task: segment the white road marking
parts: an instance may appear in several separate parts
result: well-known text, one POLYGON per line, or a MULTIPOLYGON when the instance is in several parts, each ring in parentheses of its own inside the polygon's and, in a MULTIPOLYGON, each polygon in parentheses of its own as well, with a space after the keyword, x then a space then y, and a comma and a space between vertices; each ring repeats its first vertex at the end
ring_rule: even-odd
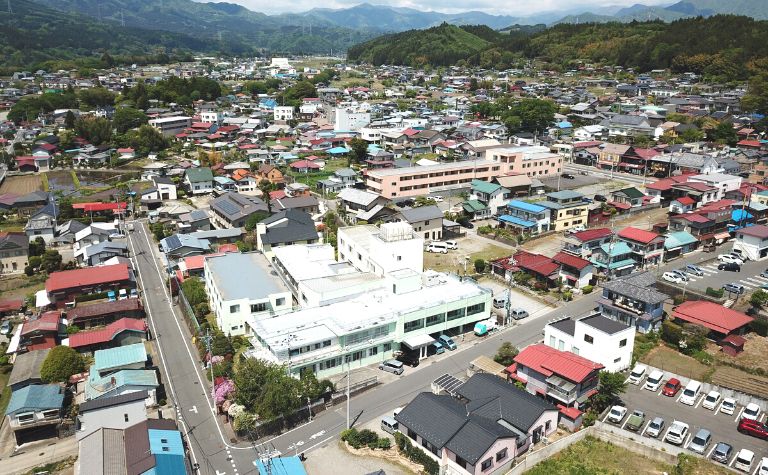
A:
POLYGON ((193 413, 198 414, 198 410, 196 406, 194 405, 193 404, 192 408, 189 409, 190 412, 195 412, 193 413))
POLYGON ((736 455, 739 453, 737 452, 730 461, 731 462, 727 465, 730 467, 732 467, 734 462, 735 462, 736 459, 736 455))
POLYGON ((651 422, 650 420, 645 426, 641 432, 640 435, 643 436, 647 430, 651 422))
POLYGON ((629 419, 631 416, 630 414, 627 418, 626 416, 626 420, 622 423, 621 428, 622 429, 624 429, 626 425, 627 424, 629 419))
POLYGON ((689 432, 686 437, 683 443, 683 445, 686 449, 688 447, 691 437, 691 433, 689 432))
POLYGON ((324 435, 325 434, 325 430, 322 430, 310 436, 310 439, 313 440, 324 435))
POLYGON ((676 402, 680 402, 681 396, 682 398, 683 393, 681 392, 676 401, 676 402))
POLYGON ((710 451, 707 453, 706 458, 709 459, 710 459, 712 454, 716 448, 717 446, 717 444, 715 443, 710 451))
POLYGON ((734 421, 734 422, 738 422, 741 418, 742 414, 744 410, 744 407, 742 407, 734 421))
POLYGON ((722 405, 722 403, 721 403, 715 408, 714 413, 714 415, 717 415, 720 410, 720 409, 722 405))
POLYGON ((218 470, 216 470, 216 475, 226 475, 226 472, 221 472, 218 470))
POLYGON ((663 389, 663 386, 662 386, 657 395, 660 396, 662 395, 663 391, 664 387, 663 389))
POLYGON ((610 411, 604 418, 602 422, 606 422, 607 421, 609 416, 610 416, 610 411))
POLYGON ((667 436, 671 428, 671 426, 667 428, 667 429, 664 433, 663 437, 661 439, 662 441, 666 441, 667 436))
POLYGON ((698 408, 698 407, 700 404, 704 399, 704 395, 702 394, 697 401, 694 406, 694 408, 698 408))

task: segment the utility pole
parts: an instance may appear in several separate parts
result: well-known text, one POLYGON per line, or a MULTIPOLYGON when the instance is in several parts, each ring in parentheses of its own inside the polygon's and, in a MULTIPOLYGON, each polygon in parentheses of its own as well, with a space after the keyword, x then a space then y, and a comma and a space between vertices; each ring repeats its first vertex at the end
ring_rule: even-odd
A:
POLYGON ((351 355, 347 354, 346 356, 347 362, 347 378, 346 401, 346 428, 350 430, 350 383, 351 361, 351 355))
POLYGON ((210 329, 206 329, 206 334, 203 339, 206 349, 208 356, 208 362, 210 370, 211 376, 211 382, 212 384, 211 391, 212 402, 215 407, 215 387, 213 373, 213 366, 212 359, 213 357, 211 347, 213 337, 210 334, 210 329))

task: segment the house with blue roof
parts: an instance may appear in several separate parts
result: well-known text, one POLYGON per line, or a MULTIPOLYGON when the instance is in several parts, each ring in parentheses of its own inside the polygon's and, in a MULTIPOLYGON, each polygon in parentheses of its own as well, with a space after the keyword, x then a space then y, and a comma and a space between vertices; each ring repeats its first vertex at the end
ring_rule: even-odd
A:
POLYGON ((30 385, 13 392, 5 413, 8 419, 9 427, 14 433, 16 445, 20 445, 27 442, 49 438, 57 436, 57 426, 62 422, 62 409, 64 398, 64 390, 59 384, 50 384, 48 385, 30 385))
POLYGON ((510 228, 520 233, 537 234, 548 230, 550 223, 550 211, 545 207, 540 205, 519 200, 511 200, 507 204, 503 214, 498 217, 499 222, 506 228, 510 228))
POLYGON ((89 376, 85 384, 84 392, 86 401, 104 398, 116 397, 131 393, 142 391, 150 391, 156 389, 159 385, 156 371, 148 369, 128 369, 122 370, 100 377, 98 372, 91 366, 89 376))
POLYGON ((693 251, 698 248, 699 241, 695 236, 685 231, 669 232, 665 237, 664 245, 665 253, 665 260, 675 257, 681 256, 693 251))
POLYGON ((148 357, 144 343, 137 343, 135 344, 95 351, 94 356, 94 363, 91 367, 91 373, 96 373, 98 377, 102 377, 120 370, 127 369, 138 370, 146 367, 148 357))
POLYGON ((210 251, 210 241, 207 239, 201 239, 190 234, 176 234, 165 238, 160 241, 160 248, 165 254, 167 258, 179 258, 202 254, 210 251))
POLYGON ((597 270, 604 274, 613 277, 628 275, 634 270, 637 263, 633 258, 633 251, 627 243, 622 241, 614 241, 605 243, 594 249, 590 260, 597 270))

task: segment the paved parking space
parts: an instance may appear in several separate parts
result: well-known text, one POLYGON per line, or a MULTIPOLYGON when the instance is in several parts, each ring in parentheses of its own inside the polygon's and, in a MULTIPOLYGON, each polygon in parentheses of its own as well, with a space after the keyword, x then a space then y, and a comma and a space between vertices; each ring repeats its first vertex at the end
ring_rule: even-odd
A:
MULTIPOLYGON (((645 437, 649 422, 656 417, 661 417, 665 423, 664 430, 657 439, 663 441, 673 421, 677 420, 689 424, 689 431, 682 445, 683 448, 688 448, 692 439, 702 427, 712 432, 712 441, 703 454, 709 459, 717 443, 722 442, 728 443, 734 448, 728 465, 732 466, 737 452, 743 448, 749 449, 756 454, 752 469, 755 473, 762 457, 768 457, 768 443, 758 438, 739 433, 737 427, 744 406, 738 405, 734 414, 730 415, 720 412, 720 404, 713 410, 706 409, 701 406, 706 394, 700 394, 692 407, 679 402, 682 390, 674 397, 668 397, 661 394, 663 385, 655 392, 643 389, 644 380, 638 385, 630 384, 626 392, 622 397, 623 404, 628 410, 624 419, 617 426, 624 428, 631 412, 640 408, 646 415, 643 427, 637 432, 645 437)), ((767 414, 763 413, 760 420, 765 422, 767 414)))
MULTIPOLYGON (((553 308, 545 303, 527 294, 513 288, 511 289, 512 295, 511 304, 511 308, 522 308, 528 311, 529 315, 528 319, 534 319, 550 312, 553 308)), ((504 286, 500 281, 490 280, 483 280, 480 284, 484 287, 492 289, 494 296, 498 295, 508 290, 508 287, 504 286)), ((503 315, 507 312, 505 308, 500 309, 492 308, 494 314, 503 315)))

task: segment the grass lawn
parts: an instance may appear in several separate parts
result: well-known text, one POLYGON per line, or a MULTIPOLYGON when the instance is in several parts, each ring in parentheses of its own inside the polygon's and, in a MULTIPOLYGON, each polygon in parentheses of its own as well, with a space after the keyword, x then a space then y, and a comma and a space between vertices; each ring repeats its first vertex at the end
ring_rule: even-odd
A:
POLYGON ((319 181, 327 179, 337 170, 347 167, 347 161, 345 157, 344 159, 329 159, 325 161, 325 165, 322 171, 304 173, 287 170, 286 175, 293 177, 296 181, 307 185, 312 189, 316 189, 316 185, 319 181))
POLYGON ((688 356, 684 355, 673 349, 662 345, 652 350, 645 356, 641 358, 642 362, 646 363, 665 371, 669 371, 679 375, 702 381, 704 381, 711 373, 713 367, 707 366, 688 356))
POLYGON ((8 372, 0 371, 0 388, 2 388, 2 392, 0 394, 0 413, 4 414, 10 400, 11 396, 11 388, 7 386, 8 381, 10 376, 10 369, 8 372))
POLYGON ((678 464, 677 470, 674 466, 648 458, 636 453, 589 436, 583 440, 573 444, 563 451, 539 464, 524 473, 532 475, 571 474, 627 474, 631 473, 644 474, 678 473, 687 475, 700 474, 714 475, 731 473, 726 469, 701 459, 686 455, 678 464))

